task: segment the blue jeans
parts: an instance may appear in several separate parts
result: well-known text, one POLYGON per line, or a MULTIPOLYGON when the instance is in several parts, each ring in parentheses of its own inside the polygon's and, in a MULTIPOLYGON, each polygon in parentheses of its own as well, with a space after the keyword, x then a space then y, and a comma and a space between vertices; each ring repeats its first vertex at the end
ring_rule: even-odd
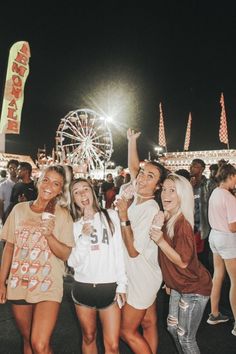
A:
POLYGON ((182 294, 172 289, 171 292, 169 306, 169 312, 167 320, 167 329, 171 334, 174 339, 177 348, 179 353, 194 354, 199 354, 200 352, 196 340, 196 334, 199 326, 207 303, 210 297, 197 294, 182 294))

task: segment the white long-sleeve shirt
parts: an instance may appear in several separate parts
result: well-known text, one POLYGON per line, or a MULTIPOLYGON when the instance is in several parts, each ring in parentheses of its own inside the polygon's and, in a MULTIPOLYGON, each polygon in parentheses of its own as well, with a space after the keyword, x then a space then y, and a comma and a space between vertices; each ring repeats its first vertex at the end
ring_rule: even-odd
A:
POLYGON ((115 292, 126 293, 127 279, 125 269, 125 265, 123 253, 123 243, 120 226, 120 221, 116 211, 108 209, 108 213, 114 225, 115 231, 112 235, 104 213, 96 213, 92 222, 94 231, 91 236, 82 235, 82 228, 84 222, 82 218, 78 221, 74 223, 74 235, 75 245, 68 260, 68 265, 74 268, 75 273, 74 276, 75 280, 80 282, 97 284, 102 283, 109 283, 116 282, 118 286, 115 292))

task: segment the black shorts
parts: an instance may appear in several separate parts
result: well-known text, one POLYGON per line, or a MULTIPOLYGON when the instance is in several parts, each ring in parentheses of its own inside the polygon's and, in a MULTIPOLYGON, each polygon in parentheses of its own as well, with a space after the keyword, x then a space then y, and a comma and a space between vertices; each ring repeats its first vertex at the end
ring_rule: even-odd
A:
POLYGON ((97 309, 103 309, 109 306, 114 303, 114 299, 116 294, 117 283, 112 283, 94 284, 78 282, 76 281, 73 285, 71 292, 72 298, 75 304, 89 307, 97 309))

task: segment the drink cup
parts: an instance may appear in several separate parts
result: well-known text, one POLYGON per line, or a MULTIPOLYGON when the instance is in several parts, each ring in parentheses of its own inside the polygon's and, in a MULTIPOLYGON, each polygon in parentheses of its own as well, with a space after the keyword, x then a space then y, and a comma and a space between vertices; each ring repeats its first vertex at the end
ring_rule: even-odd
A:
POLYGON ((42 215, 42 220, 46 220, 50 219, 55 218, 55 215, 51 213, 47 212, 43 212, 42 215))
POLYGON ((155 215, 153 221, 152 220, 152 225, 151 227, 155 229, 161 230, 164 223, 164 215, 163 211, 159 211, 158 214, 155 215))

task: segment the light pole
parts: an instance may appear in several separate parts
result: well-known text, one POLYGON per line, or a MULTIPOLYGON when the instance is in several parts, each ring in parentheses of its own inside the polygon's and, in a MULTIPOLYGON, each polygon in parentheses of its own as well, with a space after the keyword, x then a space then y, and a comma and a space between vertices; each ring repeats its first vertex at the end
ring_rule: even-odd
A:
POLYGON ((158 147, 157 145, 154 149, 156 152, 158 160, 159 158, 163 153, 163 147, 158 145, 158 147))

